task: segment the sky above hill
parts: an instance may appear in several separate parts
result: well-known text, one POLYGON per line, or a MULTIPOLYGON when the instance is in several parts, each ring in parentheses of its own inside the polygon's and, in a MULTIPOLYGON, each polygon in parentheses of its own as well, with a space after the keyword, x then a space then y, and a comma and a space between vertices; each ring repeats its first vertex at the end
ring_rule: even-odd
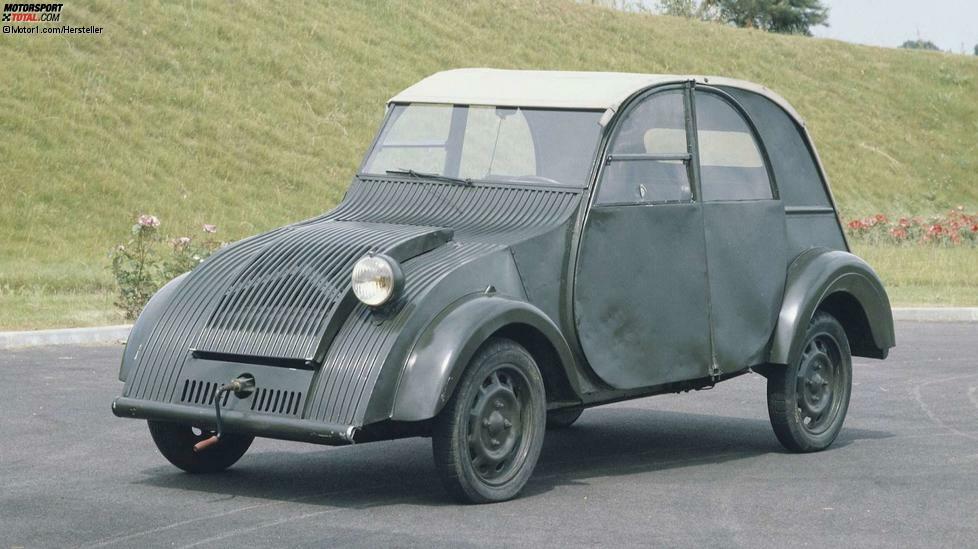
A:
POLYGON ((974 53, 974 48, 978 41, 978 0, 822 0, 830 8, 829 27, 818 27, 812 30, 816 36, 831 38, 864 44, 895 47, 908 40, 920 38, 934 42, 942 49, 957 52, 974 53))

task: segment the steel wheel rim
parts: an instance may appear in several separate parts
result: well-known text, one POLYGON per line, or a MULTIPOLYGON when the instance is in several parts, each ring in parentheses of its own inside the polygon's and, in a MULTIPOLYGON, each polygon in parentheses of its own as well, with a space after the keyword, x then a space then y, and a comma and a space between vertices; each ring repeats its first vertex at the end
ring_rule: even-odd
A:
POLYGON ((811 434, 818 435, 827 431, 834 422, 841 408, 845 387, 845 375, 842 368, 842 354, 837 340, 828 333, 819 333, 809 339, 803 349, 796 378, 796 401, 799 423, 802 429, 811 434))
POLYGON ((480 481, 491 486, 503 485, 516 476, 526 459, 534 430, 532 398, 529 381, 521 371, 512 365, 500 365, 491 371, 481 382, 471 401, 463 439, 466 445, 467 456, 473 471, 480 481))

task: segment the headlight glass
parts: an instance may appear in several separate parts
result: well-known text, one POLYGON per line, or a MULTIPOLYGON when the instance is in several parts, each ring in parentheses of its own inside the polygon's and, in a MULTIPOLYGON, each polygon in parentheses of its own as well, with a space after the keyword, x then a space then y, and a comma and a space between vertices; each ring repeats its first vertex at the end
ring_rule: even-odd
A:
POLYGON ((354 293, 359 300, 369 306, 376 307, 384 304, 391 300, 400 287, 402 275, 400 269, 396 262, 392 259, 383 255, 369 255, 360 259, 354 266, 352 274, 352 286, 354 293))

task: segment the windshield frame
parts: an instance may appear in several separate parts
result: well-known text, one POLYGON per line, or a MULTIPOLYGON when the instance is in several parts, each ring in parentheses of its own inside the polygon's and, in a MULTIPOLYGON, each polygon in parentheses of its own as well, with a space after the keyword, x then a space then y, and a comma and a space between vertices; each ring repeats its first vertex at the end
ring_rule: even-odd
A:
MULTIPOLYGON (((401 176, 382 173, 366 172, 366 166, 373 156, 385 134, 397 107, 408 107, 412 105, 421 105, 442 106, 450 108, 467 108, 471 107, 482 108, 512 109, 536 111, 553 111, 595 114, 595 131, 593 148, 587 162, 581 162, 582 173, 578 181, 570 182, 545 182, 532 177, 504 176, 497 178, 468 177, 464 179, 472 183, 503 185, 516 185, 528 187, 588 189, 593 185, 595 170, 605 139, 606 126, 600 122, 607 109, 593 109, 550 107, 525 107, 513 105, 493 104, 465 104, 449 102, 415 102, 409 103, 393 102, 388 104, 382 121, 359 165, 356 176, 362 178, 400 178, 401 176)), ((447 178, 453 178, 457 176, 439 174, 447 178)), ((414 168, 398 166, 398 169, 412 169, 414 168)))

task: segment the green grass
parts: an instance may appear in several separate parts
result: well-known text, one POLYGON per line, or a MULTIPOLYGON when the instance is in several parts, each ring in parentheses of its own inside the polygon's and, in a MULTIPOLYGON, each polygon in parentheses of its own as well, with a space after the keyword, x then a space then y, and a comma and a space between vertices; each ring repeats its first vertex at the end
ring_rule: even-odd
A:
POLYGON ((941 306, 978 306, 978 249, 966 247, 917 247, 854 245, 852 250, 869 262, 880 275, 883 280, 892 303, 896 305, 941 306))
POLYGON ((237 2, 77 2, 66 5, 63 17, 69 24, 104 26, 103 35, 0 36, 0 53, 6 66, 0 85, 0 328, 76 325, 105 318, 78 312, 106 304, 112 288, 106 252, 124 237, 135 213, 159 215, 170 235, 195 234, 202 222, 218 224, 221 238, 235 239, 328 210, 339 200, 381 118, 386 98, 435 70, 466 66, 719 74, 760 82, 783 94, 807 119, 845 215, 876 213, 926 214, 961 204, 971 211, 978 209, 978 57, 858 46, 833 41, 770 34, 681 19, 624 13, 560 0, 443 2, 342 1, 277 4, 248 0, 237 2), (39 296, 48 314, 31 311, 37 303, 27 296, 39 296))

